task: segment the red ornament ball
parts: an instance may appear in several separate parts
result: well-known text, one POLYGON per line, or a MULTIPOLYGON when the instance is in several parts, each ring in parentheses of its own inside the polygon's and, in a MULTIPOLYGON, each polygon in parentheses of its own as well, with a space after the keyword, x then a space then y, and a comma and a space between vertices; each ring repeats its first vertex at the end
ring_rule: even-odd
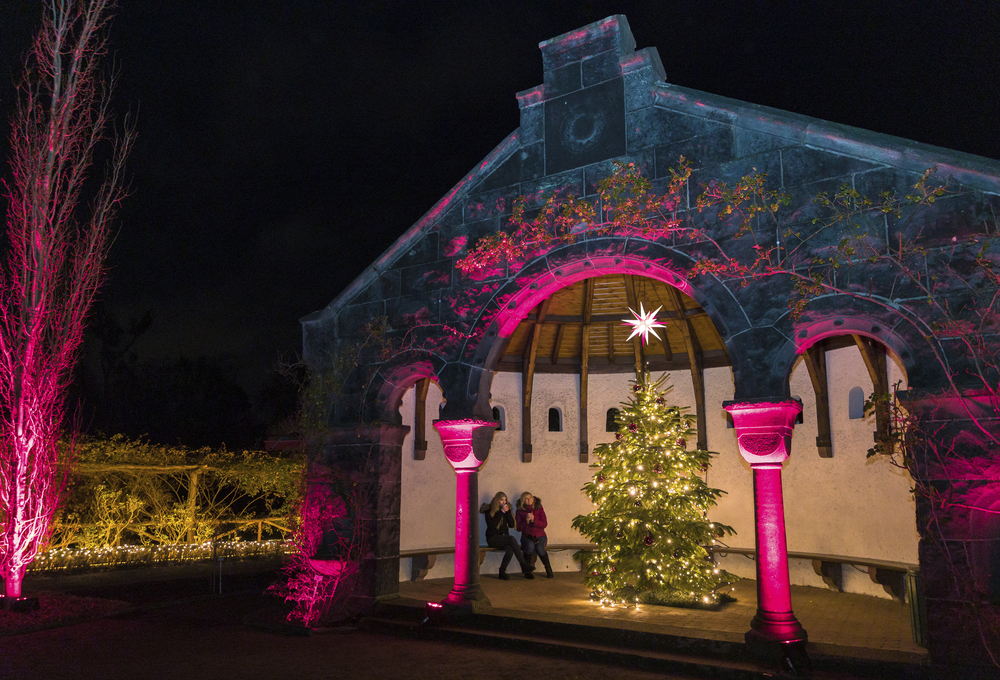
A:
POLYGON ((641 500, 637 500, 634 502, 634 506, 637 507, 642 507, 642 503, 641 500))
POLYGON ((654 538, 649 534, 648 534, 643 538, 643 543, 647 546, 652 546, 654 542, 654 538))
POLYGON ((683 438, 678 438, 676 441, 676 445, 681 448, 686 448, 687 443, 685 439, 683 438))
POLYGON ((636 384, 632 387, 635 393, 639 393, 642 391, 643 387, 641 384, 636 384))
POLYGON ((630 422, 628 426, 629 431, 633 433, 637 432, 638 430, 638 424, 634 422, 630 422))
POLYGON ((615 437, 617 441, 621 441, 622 440, 622 436, 621 432, 616 432, 615 435, 615 437))
POLYGON ((656 464, 653 469, 653 473, 656 474, 662 474, 663 471, 661 466, 658 464, 656 464))
POLYGON ((665 404, 666 402, 664 398, 659 396, 656 400, 656 404, 661 406, 665 404))
POLYGON ((603 474, 599 474, 597 477, 597 481, 599 482, 603 482, 605 481, 605 477, 603 474))

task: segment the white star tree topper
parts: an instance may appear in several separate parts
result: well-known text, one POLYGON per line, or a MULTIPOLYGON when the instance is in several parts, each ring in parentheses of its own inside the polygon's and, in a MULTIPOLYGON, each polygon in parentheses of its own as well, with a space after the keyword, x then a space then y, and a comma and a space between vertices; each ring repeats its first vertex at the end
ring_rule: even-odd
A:
POLYGON ((630 308, 628 309, 634 318, 623 320, 623 325, 629 325, 633 326, 632 334, 628 337, 628 341, 639 334, 643 344, 648 344, 648 335, 651 334, 659 340, 660 336, 655 331, 656 328, 666 328, 665 324, 659 323, 656 319, 656 315, 662 308, 662 306, 653 311, 647 313, 644 309, 643 305, 640 301, 640 310, 638 314, 630 308))

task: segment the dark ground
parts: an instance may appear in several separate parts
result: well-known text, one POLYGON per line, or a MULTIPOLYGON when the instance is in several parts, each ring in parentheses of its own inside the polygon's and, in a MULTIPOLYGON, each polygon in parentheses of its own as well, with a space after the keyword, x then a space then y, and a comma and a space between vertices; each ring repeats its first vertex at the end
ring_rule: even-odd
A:
POLYGON ((125 601, 136 607, 126 613, 75 625, 0 638, 0 680, 98 679, 189 680, 230 678, 251 679, 420 678, 431 680, 514 677, 599 679, 604 678, 665 678, 659 674, 612 666, 435 641, 417 641, 351 630, 298 636, 255 630, 250 623, 279 620, 279 600, 263 592, 277 577, 273 571, 224 576, 224 595, 207 594, 212 585, 208 564, 201 575, 173 580, 171 570, 143 570, 147 575, 165 580, 143 580, 140 572, 118 572, 96 578, 26 579, 26 588, 44 597, 46 592, 60 592, 125 601))

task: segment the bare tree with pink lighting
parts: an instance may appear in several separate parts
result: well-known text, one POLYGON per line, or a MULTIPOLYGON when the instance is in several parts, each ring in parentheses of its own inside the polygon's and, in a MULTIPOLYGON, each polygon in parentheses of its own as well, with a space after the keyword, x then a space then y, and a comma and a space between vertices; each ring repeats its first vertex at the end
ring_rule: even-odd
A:
POLYGON ((110 81, 103 77, 98 64, 106 49, 105 31, 113 2, 109 0, 51 0, 28 58, 18 106, 12 124, 10 160, 13 178, 7 185, 9 204, 7 223, 10 248, 0 285, 0 566, 7 597, 20 597, 24 572, 45 540, 62 493, 69 460, 59 443, 63 430, 66 390, 88 314, 104 277, 106 256, 113 239, 111 223, 124 193, 122 168, 134 135, 128 129, 113 142, 106 174, 90 203, 89 218, 80 220, 85 184, 98 146, 108 141, 110 81))

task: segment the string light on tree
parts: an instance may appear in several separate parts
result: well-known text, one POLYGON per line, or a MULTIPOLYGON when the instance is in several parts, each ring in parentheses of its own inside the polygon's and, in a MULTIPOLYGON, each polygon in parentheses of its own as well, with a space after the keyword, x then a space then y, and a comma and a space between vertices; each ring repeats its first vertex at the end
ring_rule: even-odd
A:
POLYGON ((599 551, 577 554, 584 564, 585 582, 591 589, 591 598, 604 606, 634 606, 639 603, 712 604, 719 601, 718 590, 735 578, 717 568, 704 546, 711 545, 717 536, 735 533, 730 526, 710 522, 705 514, 723 492, 709 487, 699 475, 710 464, 711 452, 686 449, 686 439, 694 435, 693 417, 664 399, 663 379, 653 382, 647 372, 632 390, 629 403, 624 403, 616 418, 618 429, 615 442, 597 447, 594 479, 582 489, 596 506, 590 514, 576 517, 571 525, 597 545, 599 551))
POLYGON ((623 320, 623 325, 631 325, 633 329, 627 340, 631 340, 638 335, 644 345, 648 343, 648 335, 651 334, 659 340, 660 336, 655 331, 656 328, 666 328, 664 324, 658 322, 655 315, 662 309, 662 306, 653 311, 647 313, 644 309, 643 305, 640 301, 640 310, 638 314, 630 308, 628 309, 634 318, 623 320))

